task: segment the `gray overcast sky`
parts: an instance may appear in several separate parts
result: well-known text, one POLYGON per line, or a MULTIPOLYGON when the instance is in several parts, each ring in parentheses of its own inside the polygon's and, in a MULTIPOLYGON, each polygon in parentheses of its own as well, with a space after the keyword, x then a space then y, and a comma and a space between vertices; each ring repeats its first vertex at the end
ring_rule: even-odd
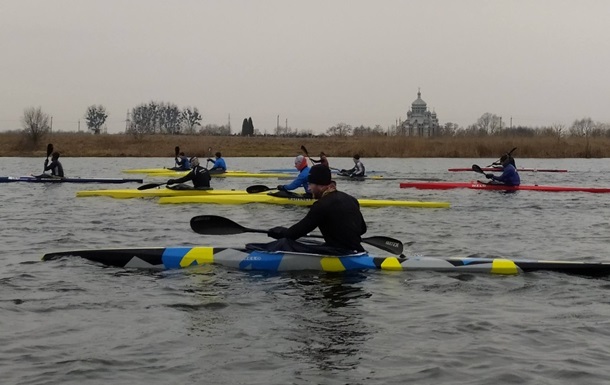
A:
POLYGON ((322 132, 338 123, 387 127, 405 117, 421 86, 422 98, 438 115, 441 124, 451 121, 465 127, 475 122, 485 111, 502 116, 504 124, 539 126, 562 123, 568 126, 576 119, 588 117, 601 122, 610 122, 610 0, 418 0, 172 0, 0 0, 0 131, 19 128, 25 107, 39 106, 53 117, 54 129, 75 131, 89 104, 102 104, 107 108, 109 133, 124 130, 126 112, 150 100, 200 108, 204 124, 226 124, 229 114, 234 132, 240 129, 243 118, 252 117, 256 129, 272 133, 278 120, 294 129, 322 132))

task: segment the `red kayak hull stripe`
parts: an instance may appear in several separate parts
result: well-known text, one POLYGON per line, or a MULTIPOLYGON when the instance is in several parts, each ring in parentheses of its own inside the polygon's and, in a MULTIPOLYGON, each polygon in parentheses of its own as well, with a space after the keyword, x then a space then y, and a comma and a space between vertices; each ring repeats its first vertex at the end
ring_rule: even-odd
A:
POLYGON ((488 184, 474 181, 472 182, 403 182, 399 184, 401 188, 431 189, 442 190, 464 188, 478 190, 486 190, 515 191, 519 190, 551 192, 579 192, 602 193, 610 193, 610 188, 594 187, 559 186, 539 185, 531 185, 509 186, 493 184, 488 184))

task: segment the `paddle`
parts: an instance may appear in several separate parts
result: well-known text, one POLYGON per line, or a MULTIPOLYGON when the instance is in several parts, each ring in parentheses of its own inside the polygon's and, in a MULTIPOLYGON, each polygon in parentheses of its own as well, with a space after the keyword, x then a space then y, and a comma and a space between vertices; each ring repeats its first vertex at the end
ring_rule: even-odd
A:
POLYGON ((139 190, 145 190, 155 188, 167 184, 167 182, 162 182, 164 183, 151 183, 142 185, 137 188, 139 190))
MULTIPOLYGON (((500 165, 500 159, 494 162, 490 165, 487 167, 490 167, 500 165)), ((517 148, 518 147, 515 147, 511 149, 506 155, 510 156, 517 148)))
POLYGON ((175 148, 175 167, 178 167, 178 162, 177 158, 178 158, 180 152, 180 148, 181 147, 177 146, 175 148))
POLYGON ((49 157, 52 153, 54 148, 53 149, 53 144, 49 143, 47 146, 46 155, 46 159, 45 164, 43 168, 43 174, 45 171, 46 167, 48 163, 48 159, 49 157))
POLYGON ((264 192, 278 189, 276 188, 271 188, 264 185, 254 185, 246 188, 246 192, 249 194, 252 194, 264 192))
MULTIPOLYGON (((191 218, 190 225, 193 230, 198 234, 215 235, 228 235, 239 234, 247 232, 267 234, 268 231, 263 229, 254 229, 245 227, 227 218, 213 215, 201 215, 191 218)), ((371 237, 362 238, 362 242, 378 248, 396 255, 401 255, 404 249, 404 244, 399 240, 390 237, 380 236, 373 236, 371 237)), ((320 235, 308 235, 308 237, 319 238, 324 238, 320 235)), ((408 243, 410 246, 413 242, 408 243)))
POLYGON ((484 175, 485 175, 485 173, 480 166, 479 166, 475 164, 472 165, 472 170, 475 172, 480 173, 484 175))

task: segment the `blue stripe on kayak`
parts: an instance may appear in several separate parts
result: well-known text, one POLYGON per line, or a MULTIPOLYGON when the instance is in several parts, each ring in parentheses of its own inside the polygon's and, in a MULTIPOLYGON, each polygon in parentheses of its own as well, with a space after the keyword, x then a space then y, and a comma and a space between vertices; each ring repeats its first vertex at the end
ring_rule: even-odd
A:
POLYGON ((184 257, 192 248, 190 247, 169 247, 164 250, 162 257, 162 261, 164 265, 167 269, 177 269, 182 268, 181 262, 184 257))
POLYGON ((369 269, 374 269, 378 268, 374 263, 374 259, 367 255, 368 256, 341 257, 341 260, 346 270, 369 269))

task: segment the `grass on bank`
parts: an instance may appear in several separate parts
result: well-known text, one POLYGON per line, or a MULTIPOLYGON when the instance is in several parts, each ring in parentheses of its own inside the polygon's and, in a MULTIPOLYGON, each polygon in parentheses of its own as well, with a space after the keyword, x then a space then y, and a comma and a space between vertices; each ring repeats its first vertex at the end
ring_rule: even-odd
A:
POLYGON ((427 157, 458 158, 498 157, 516 146, 515 156, 523 158, 603 158, 610 157, 610 138, 603 137, 587 139, 580 137, 559 138, 555 136, 539 137, 502 137, 498 136, 476 137, 437 137, 431 138, 409 137, 313 137, 309 138, 218 136, 184 135, 151 135, 138 139, 130 135, 120 134, 109 134, 95 135, 87 133, 59 133, 47 134, 38 145, 33 147, 22 133, 0 133, 0 156, 11 157, 45 157, 47 143, 52 143, 57 151, 68 157, 174 157, 174 146, 178 146, 189 156, 210 157, 218 150, 226 157, 280 157, 293 156, 301 153, 300 146, 304 144, 313 158, 322 150, 330 157, 350 157, 358 152, 363 158, 381 157, 404 158, 409 157, 423 158, 427 157))

